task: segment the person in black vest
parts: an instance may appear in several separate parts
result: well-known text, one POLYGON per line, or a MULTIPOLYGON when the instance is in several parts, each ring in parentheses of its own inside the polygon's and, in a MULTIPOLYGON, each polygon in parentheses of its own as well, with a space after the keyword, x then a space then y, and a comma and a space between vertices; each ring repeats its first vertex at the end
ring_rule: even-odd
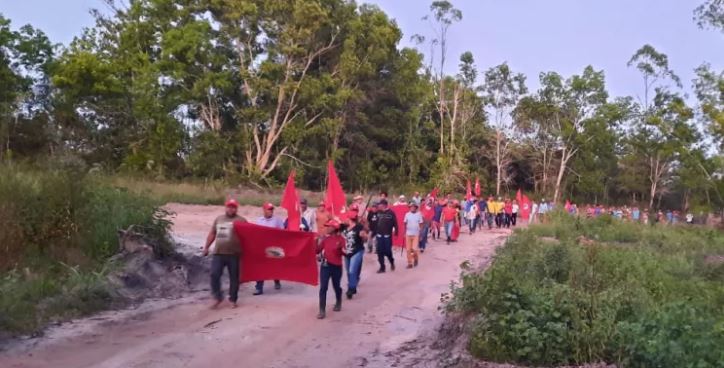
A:
POLYGON ((380 267, 377 273, 383 273, 386 271, 385 262, 385 257, 389 260, 391 271, 395 270, 394 260, 392 250, 392 235, 397 236, 399 230, 397 224, 397 220, 394 212, 388 208, 388 203, 386 199, 383 199, 379 202, 377 214, 376 237, 378 261, 379 261, 380 267))

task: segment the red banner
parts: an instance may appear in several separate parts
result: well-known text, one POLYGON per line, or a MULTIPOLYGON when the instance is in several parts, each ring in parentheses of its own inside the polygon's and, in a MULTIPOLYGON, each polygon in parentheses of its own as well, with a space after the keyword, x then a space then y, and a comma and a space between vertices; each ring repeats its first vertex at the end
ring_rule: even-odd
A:
POLYGON ((263 280, 282 280, 298 282, 313 285, 318 285, 318 275, 315 248, 315 234, 310 232, 290 231, 265 227, 248 223, 234 222, 234 229, 242 245, 240 281, 243 282, 263 280))
POLYGON ((393 246, 401 247, 405 248, 405 237, 404 218, 409 209, 408 205, 396 205, 391 207, 391 209, 395 214, 397 222, 398 233, 397 237, 393 235, 393 246))
POLYGON ((295 186, 295 172, 293 169, 289 175, 288 179, 282 198, 280 206, 286 209, 288 217, 287 222, 287 229, 298 231, 300 228, 301 219, 299 198, 298 198, 295 186))
POLYGON ((480 179, 476 177, 475 185, 474 190, 476 197, 478 197, 478 199, 480 199, 481 193, 481 188, 479 180, 480 179))
POLYGON ((346 201, 346 197, 338 177, 331 160, 328 160, 328 172, 326 193, 325 200, 325 207, 335 216, 339 216, 345 211, 346 201))
POLYGON ((530 218, 530 213, 531 215, 532 207, 531 209, 532 204, 530 200, 527 196, 528 195, 523 195, 522 197, 522 201, 519 202, 520 210, 520 214, 521 218, 527 220, 530 218))
POLYGON ((466 200, 471 200, 472 196, 471 183, 469 179, 468 178, 466 185, 466 200))

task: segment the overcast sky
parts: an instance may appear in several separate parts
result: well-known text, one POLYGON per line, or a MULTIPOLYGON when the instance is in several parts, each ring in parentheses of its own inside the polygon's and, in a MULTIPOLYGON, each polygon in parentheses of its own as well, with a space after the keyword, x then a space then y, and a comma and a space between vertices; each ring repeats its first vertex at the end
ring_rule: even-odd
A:
MULTIPOLYGON (((527 75, 530 89, 535 89, 540 71, 556 71, 565 76, 581 72, 587 64, 605 70, 609 89, 612 95, 639 95, 642 82, 636 71, 626 67, 627 61, 638 48, 648 43, 669 56, 671 66, 680 76, 688 89, 694 76, 693 69, 705 61, 710 63, 718 70, 724 69, 724 34, 718 31, 698 29, 692 20, 692 12, 701 0, 452 0, 453 4, 463 12, 463 21, 452 26, 449 35, 448 72, 455 74, 459 55, 465 51, 473 52, 481 76, 485 69, 507 61, 513 69, 527 75)), ((94 23, 87 9, 104 6, 100 0, 0 0, 0 12, 11 19, 15 27, 29 23, 45 31, 53 41, 66 44, 84 28, 94 23)), ((394 19, 403 31, 403 46, 411 45, 410 36, 414 34, 432 35, 430 24, 422 19, 429 11, 430 0, 366 0, 378 5, 394 19)))

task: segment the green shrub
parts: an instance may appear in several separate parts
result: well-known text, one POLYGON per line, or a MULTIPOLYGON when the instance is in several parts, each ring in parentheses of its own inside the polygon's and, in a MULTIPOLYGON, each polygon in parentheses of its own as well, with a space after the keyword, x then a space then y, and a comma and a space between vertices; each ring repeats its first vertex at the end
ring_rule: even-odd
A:
POLYGON ((167 254, 172 248, 167 235, 170 225, 166 213, 159 209, 157 202, 149 198, 107 185, 102 181, 85 175, 82 170, 62 169, 43 169, 0 165, 0 333, 22 333, 35 331, 49 321, 82 315, 105 307, 111 300, 112 293, 107 288, 104 275, 106 259, 118 251, 118 230, 133 226, 133 230, 142 234, 154 244, 159 256, 167 254))
POLYGON ((606 361, 622 367, 724 367, 724 355, 720 347, 724 345, 724 287, 721 283, 721 263, 711 256, 724 254, 724 235, 711 230, 682 227, 654 227, 620 222, 605 216, 591 221, 553 214, 549 224, 532 226, 528 230, 517 231, 497 253, 493 264, 484 274, 465 274, 461 287, 455 288, 447 308, 475 315, 469 347, 473 355, 489 360, 546 366, 606 361), (594 240, 593 244, 576 241, 580 236, 594 240), (552 236, 559 240, 540 239, 552 236))

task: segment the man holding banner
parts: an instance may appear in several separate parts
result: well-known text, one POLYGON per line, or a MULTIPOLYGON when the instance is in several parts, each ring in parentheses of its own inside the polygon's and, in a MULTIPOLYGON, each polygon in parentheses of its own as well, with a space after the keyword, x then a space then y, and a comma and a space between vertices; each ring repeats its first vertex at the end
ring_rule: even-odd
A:
MULTIPOLYGON (((263 204, 263 216, 258 219, 256 223, 258 225, 266 227, 280 229, 284 229, 284 221, 277 217, 273 213, 274 209, 274 205, 270 203, 263 204)), ((252 295, 263 295, 264 281, 257 281, 256 284, 255 291, 252 295)), ((281 289, 281 285, 280 280, 274 280, 275 286, 277 290, 281 289)))

